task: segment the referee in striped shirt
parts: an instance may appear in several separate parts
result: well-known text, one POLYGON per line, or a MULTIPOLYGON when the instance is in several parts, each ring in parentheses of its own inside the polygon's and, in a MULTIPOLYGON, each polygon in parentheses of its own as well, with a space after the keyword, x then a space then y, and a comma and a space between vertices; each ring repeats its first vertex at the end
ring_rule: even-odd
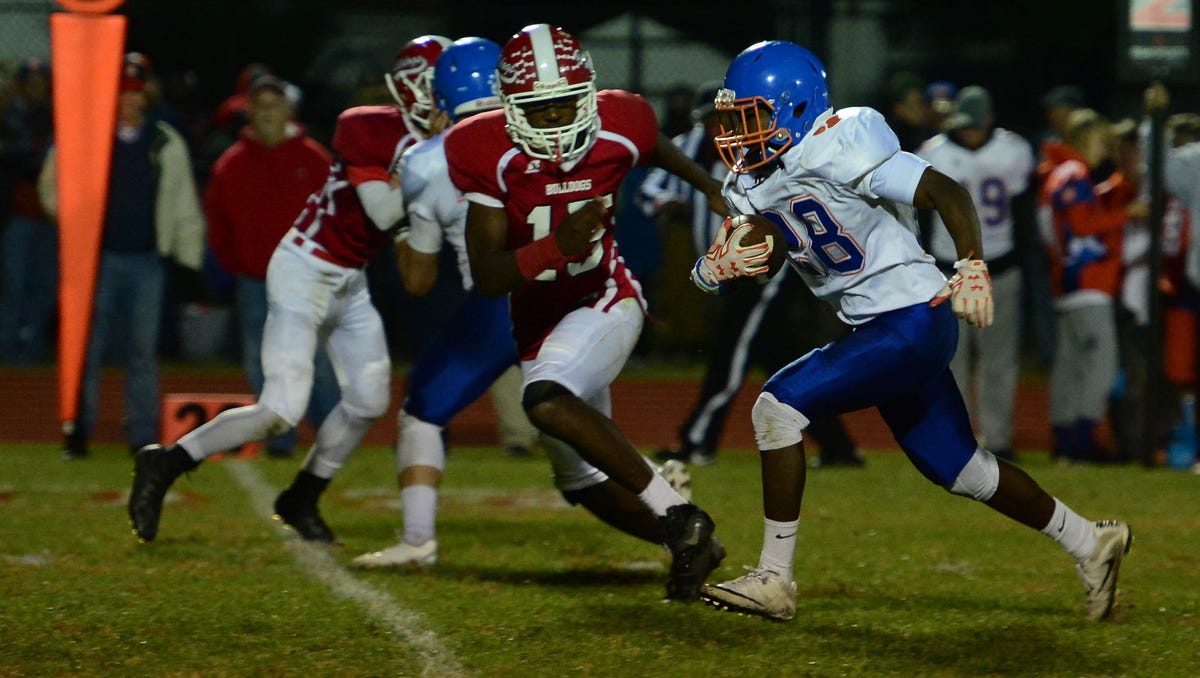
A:
MULTIPOLYGON (((786 267, 764 286, 744 286, 730 294, 705 300, 714 305, 705 372, 700 396, 679 430, 679 446, 656 452, 658 461, 677 460, 702 466, 714 463, 730 403, 738 391, 752 362, 769 376, 813 348, 823 345, 846 331, 829 307, 817 300, 797 276, 786 267)), ((707 208, 706 197, 675 176, 655 168, 641 185, 638 198, 644 212, 653 218, 680 211, 690 215, 693 241, 697 256, 706 252, 723 220, 707 208)), ((672 140, 683 152, 723 180, 728 170, 717 154, 712 139, 719 132, 714 100, 723 83, 711 80, 697 88, 694 103, 692 128, 672 140)), ((807 434, 819 446, 821 454, 810 456, 818 466, 861 466, 863 461, 838 418, 811 421, 807 434)))

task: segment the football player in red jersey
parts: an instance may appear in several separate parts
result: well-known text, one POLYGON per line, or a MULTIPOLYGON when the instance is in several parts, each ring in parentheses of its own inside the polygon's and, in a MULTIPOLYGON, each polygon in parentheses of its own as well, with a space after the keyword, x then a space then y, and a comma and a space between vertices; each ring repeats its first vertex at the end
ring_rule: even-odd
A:
POLYGON ((332 543, 336 537, 317 512, 317 499, 375 420, 385 413, 390 395, 390 362, 382 322, 370 300, 364 268, 395 236, 406 210, 395 167, 405 149, 442 129, 448 118, 434 107, 430 85, 434 62, 451 40, 440 36, 423 36, 408 42, 398 55, 387 81, 397 105, 354 107, 339 115, 332 142, 335 159, 324 187, 309 197, 306 207, 277 246, 267 270, 268 313, 263 336, 264 387, 256 404, 227 411, 167 447, 148 446, 137 452, 129 512, 135 534, 144 542, 155 539, 164 496, 175 478, 213 454, 287 430, 298 423, 305 410, 313 376, 313 356, 319 342, 325 342, 343 397, 318 430, 314 445, 291 486, 277 497, 274 507, 278 517, 308 540, 332 543))
POLYGON ((572 35, 546 23, 526 27, 509 40, 501 52, 498 71, 502 110, 479 114, 452 127, 444 141, 452 179, 469 200, 465 238, 476 288, 486 296, 510 295, 513 329, 524 372, 523 404, 532 422, 543 432, 564 443, 549 450, 557 486, 571 503, 581 504, 610 525, 646 540, 666 544, 673 554, 668 599, 697 599, 700 585, 724 555, 709 515, 677 494, 615 427, 610 415, 609 385, 622 368, 640 333, 646 307, 638 281, 627 269, 617 251, 611 209, 619 185, 633 165, 648 163, 668 169, 707 194, 713 211, 727 213, 718 182, 658 132, 655 114, 644 98, 621 90, 596 91, 591 59, 572 35))

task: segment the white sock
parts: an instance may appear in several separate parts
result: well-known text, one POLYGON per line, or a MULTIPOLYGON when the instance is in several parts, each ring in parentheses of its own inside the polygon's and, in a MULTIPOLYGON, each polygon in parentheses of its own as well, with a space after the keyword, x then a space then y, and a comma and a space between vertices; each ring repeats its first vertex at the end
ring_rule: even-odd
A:
POLYGON ((214 454, 237 448, 246 443, 266 438, 274 426, 284 423, 276 414, 260 404, 256 403, 252 405, 226 410, 210 421, 183 436, 177 443, 194 461, 201 461, 214 454))
POLYGON ((665 516, 668 508, 689 503, 681 497, 662 477, 654 473, 648 486, 638 495, 640 500, 658 516, 665 516))
POLYGON ((1090 556, 1095 549, 1097 542, 1092 522, 1083 518, 1055 497, 1055 507, 1050 522, 1040 531, 1053 539, 1078 560, 1082 560, 1090 556))
POLYGON ((317 432, 316 439, 305 461, 303 468, 317 477, 328 479, 332 478, 359 444, 362 438, 374 421, 349 414, 341 402, 326 418, 317 432))
POLYGON ((430 540, 435 538, 435 526, 438 490, 434 487, 426 485, 411 485, 403 488, 400 493, 403 516, 403 540, 410 545, 419 546, 430 540))
POLYGON ((763 547, 760 555, 759 568, 772 570, 780 574, 785 581, 792 581, 792 566, 797 538, 799 521, 779 522, 764 518, 764 530, 763 547))

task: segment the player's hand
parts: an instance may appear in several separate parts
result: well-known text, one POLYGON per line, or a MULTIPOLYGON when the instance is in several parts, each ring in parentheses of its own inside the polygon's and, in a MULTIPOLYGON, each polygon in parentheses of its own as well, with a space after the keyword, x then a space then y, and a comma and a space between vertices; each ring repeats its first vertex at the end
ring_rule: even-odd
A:
POLYGON ((604 221, 607 209, 602 201, 597 198, 589 201, 578 210, 570 214, 554 229, 553 236, 560 251, 565 257, 570 258, 586 255, 592 249, 594 239, 605 227, 604 221))
POLYGON ((965 258, 955 263, 956 273, 947 283, 939 294, 930 302, 930 306, 935 306, 949 299, 955 315, 981 329, 991 325, 994 317, 994 309, 992 299, 992 287, 986 262, 978 259, 965 258))
POLYGON ((693 271, 711 285, 717 285, 740 278, 768 273, 768 262, 774 245, 771 238, 757 244, 744 246, 740 245, 741 238, 753 229, 753 223, 738 216, 726 219, 719 229, 712 245, 693 271))

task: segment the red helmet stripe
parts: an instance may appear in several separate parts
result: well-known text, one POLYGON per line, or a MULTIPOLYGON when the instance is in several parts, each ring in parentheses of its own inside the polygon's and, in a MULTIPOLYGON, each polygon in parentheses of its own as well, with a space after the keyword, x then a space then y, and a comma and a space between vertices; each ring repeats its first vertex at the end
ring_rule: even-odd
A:
POLYGON ((554 46, 554 38, 552 28, 547 24, 540 24, 528 33, 533 51, 533 58, 538 70, 538 82, 551 83, 555 82, 561 77, 558 65, 558 61, 554 46))

